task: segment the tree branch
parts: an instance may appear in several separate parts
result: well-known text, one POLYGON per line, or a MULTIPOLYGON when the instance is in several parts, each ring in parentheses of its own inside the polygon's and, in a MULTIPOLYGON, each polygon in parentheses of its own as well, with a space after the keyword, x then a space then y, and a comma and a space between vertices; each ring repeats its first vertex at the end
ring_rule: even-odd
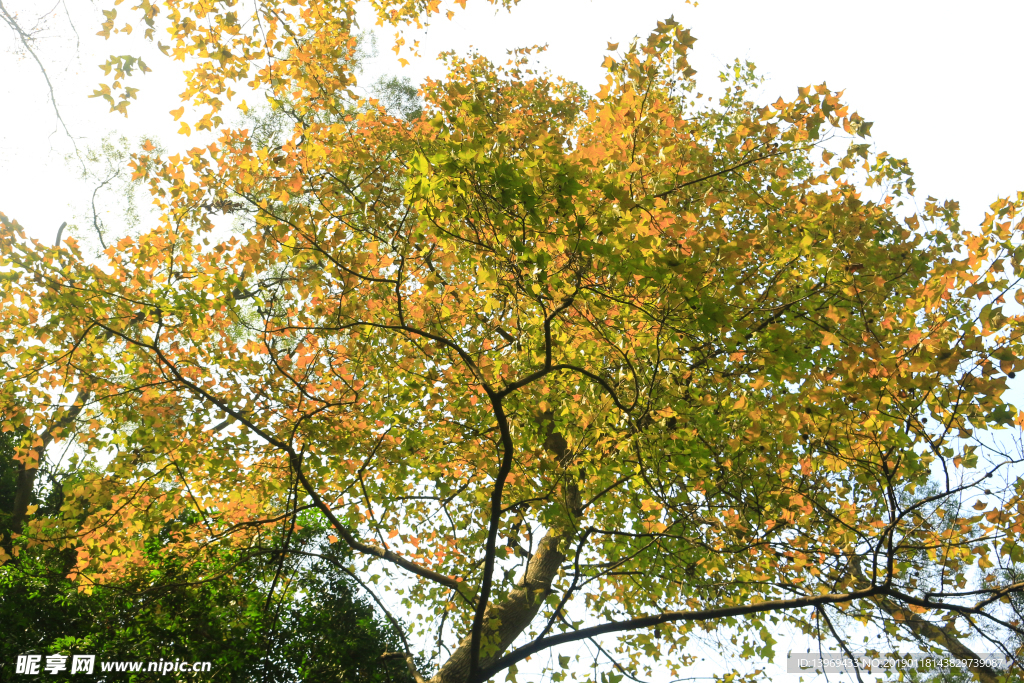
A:
POLYGON ((37 64, 40 69, 47 86, 52 104, 56 117, 70 141, 81 163, 81 156, 76 143, 60 113, 56 100, 55 92, 45 67, 31 45, 32 37, 23 30, 14 17, 0 0, 0 16, 9 27, 16 35, 26 50, 37 64))

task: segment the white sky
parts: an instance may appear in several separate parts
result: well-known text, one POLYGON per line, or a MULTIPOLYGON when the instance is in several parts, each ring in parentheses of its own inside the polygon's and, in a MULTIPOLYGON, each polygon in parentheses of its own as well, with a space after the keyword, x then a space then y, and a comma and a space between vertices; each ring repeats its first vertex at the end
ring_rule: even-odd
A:
MULTIPOLYGON (((977 0, 969 3, 938 0, 863 0, 855 4, 812 0, 707 0, 695 8, 677 0, 524 0, 509 16, 478 0, 471 0, 453 21, 435 20, 423 43, 424 60, 402 69, 388 49, 390 34, 381 37, 382 56, 373 68, 418 79, 425 74, 440 75, 432 56, 442 49, 475 46, 497 60, 511 47, 548 43, 551 47, 541 60, 554 71, 593 88, 601 81, 600 65, 607 41, 625 43, 634 35, 647 33, 657 20, 673 14, 699 38, 691 60, 709 91, 719 69, 736 57, 753 60, 768 79, 764 101, 795 95, 795 87, 825 81, 834 89, 845 89, 848 103, 874 124, 873 135, 877 148, 909 159, 917 175, 919 194, 960 200, 965 224, 977 224, 990 201, 1024 188, 1024 167, 1019 162, 1024 140, 1013 128, 1024 101, 1017 79, 1023 59, 1014 36, 1024 17, 1024 2, 977 0)), ((36 64, 12 55, 12 36, 0 30, 0 103, 0 210, 48 240, 71 214, 67 204, 85 196, 62 159, 70 147, 64 133, 54 133, 56 123, 36 64)), ((67 0, 83 43, 79 61, 72 60, 73 36, 52 33, 39 44, 70 130, 86 145, 114 129, 133 137, 146 133, 159 135, 169 149, 193 147, 198 140, 179 137, 166 112, 177 106, 174 64, 157 54, 148 62, 157 72, 141 78, 142 91, 128 118, 108 113, 102 100, 86 99, 101 75, 96 67, 108 54, 129 52, 130 48, 96 38, 96 8, 83 0, 67 0)), ((8 7, 36 8, 32 0, 9 0, 8 7)))
MULTIPOLYGON (((690 59, 706 92, 713 92, 717 72, 737 57, 752 60, 767 79, 762 103, 795 96, 796 87, 825 81, 834 89, 845 89, 847 103, 873 124, 875 148, 909 160, 917 175, 918 195, 960 200, 965 225, 976 224, 991 201, 1024 189, 1024 137, 1016 128, 1024 100, 1019 83, 1023 58, 1016 35, 1024 17, 1024 3, 1005 0, 864 0, 854 3, 825 0, 706 0, 695 8, 677 0, 524 0, 511 14, 499 13, 481 0, 469 0, 467 12, 458 11, 453 21, 436 20, 421 43, 424 59, 402 69, 389 49, 390 32, 380 36, 381 55, 372 70, 410 76, 415 82, 424 75, 441 75, 431 57, 444 48, 462 51, 472 44, 495 60, 504 61, 507 48, 547 43, 550 47, 540 60, 553 71, 595 90, 602 79, 600 66, 607 42, 627 43, 633 35, 646 35, 658 20, 673 15, 698 38, 690 59)), ((74 203, 80 210, 91 188, 82 185, 63 160, 71 145, 58 127, 39 70, 33 61, 16 57, 11 33, 0 29, 0 211, 20 221, 34 235, 51 243, 61 222, 72 219, 74 203)), ((131 106, 128 118, 109 113, 102 100, 86 98, 102 76, 95 64, 132 49, 93 36, 99 24, 97 7, 83 0, 66 0, 83 42, 75 60, 74 35, 52 31, 37 45, 55 87, 64 118, 82 149, 114 130, 133 138, 146 134, 158 136, 170 152, 195 146, 199 140, 180 136, 167 111, 178 106, 174 64, 157 54, 147 60, 156 72, 141 79, 140 100, 131 106)), ((10 9, 36 10, 34 0, 6 0, 10 9)), ((805 649, 809 642, 779 642, 778 651, 805 649)))

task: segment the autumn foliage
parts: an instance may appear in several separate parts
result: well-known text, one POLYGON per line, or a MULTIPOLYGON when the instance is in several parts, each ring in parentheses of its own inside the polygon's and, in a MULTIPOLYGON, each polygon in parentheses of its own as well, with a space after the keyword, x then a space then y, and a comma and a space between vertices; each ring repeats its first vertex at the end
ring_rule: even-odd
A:
MULTIPOLYGON (((412 644, 443 641, 451 650, 433 652, 436 682, 485 681, 556 645, 602 636, 610 671, 634 670, 655 655, 676 670, 694 634, 734 626, 742 655, 769 658, 777 623, 840 639, 833 623, 852 619, 957 653, 967 633, 984 633, 1010 650, 1021 627, 1015 612, 1024 510, 1017 470, 1018 412, 1001 398, 1021 361, 1021 245, 1016 218, 1024 198, 997 201, 978 228, 962 228, 953 202, 905 202, 914 189, 907 163, 870 150, 867 123, 825 86, 801 88, 794 99, 757 106, 753 67, 737 63, 715 105, 700 96, 686 57, 695 39, 673 20, 606 59, 607 81, 597 94, 533 68, 529 50, 498 66, 477 55, 448 56, 449 76, 422 84, 423 114, 409 121, 352 95, 353 10, 347 1, 260 0, 253 18, 240 5, 164 0, 128 12, 148 39, 172 32, 166 51, 189 68, 183 103, 198 112, 182 130, 216 130, 217 140, 167 157, 141 153, 133 168, 149 185, 161 222, 90 260, 71 239, 55 247, 26 239, 14 221, 3 220, 3 429, 28 428, 21 455, 26 472, 72 432, 82 455, 109 458, 107 469, 67 490, 63 521, 17 518, 22 543, 64 543, 78 552, 73 574, 85 585, 110 581, 141 562, 155 530, 170 528, 165 550, 196 563, 226 547, 251 548, 313 508, 331 525, 331 539, 356 551, 352 570, 371 589, 400 574, 412 644), (250 130, 224 126, 236 84, 262 92, 289 123, 281 140, 261 146, 250 130), (831 154, 822 143, 833 136, 852 138, 845 153, 831 154)), ((422 22, 442 10, 437 2, 393 3, 374 3, 383 23, 422 22)), ((131 99, 122 78, 103 86, 115 109, 131 99)), ((104 30, 120 30, 112 7, 104 30)))

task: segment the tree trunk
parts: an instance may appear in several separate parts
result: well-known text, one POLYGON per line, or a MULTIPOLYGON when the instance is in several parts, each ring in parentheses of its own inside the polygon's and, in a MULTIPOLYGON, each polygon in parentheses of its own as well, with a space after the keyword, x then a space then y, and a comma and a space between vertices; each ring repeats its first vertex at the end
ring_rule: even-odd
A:
MULTIPOLYGON (((481 669, 494 663, 533 620, 550 591, 550 587, 565 557, 558 549, 559 543, 568 535, 551 529, 538 544, 537 552, 531 557, 524 576, 501 604, 491 604, 485 612, 481 655, 479 662, 481 669)), ((429 683, 467 683, 471 656, 470 647, 471 636, 466 636, 448 660, 429 683)))
MULTIPOLYGON (((42 444, 31 449, 35 458, 18 464, 18 474, 9 523, 6 529, 0 529, 2 537, 2 547, 7 554, 11 554, 14 536, 20 533, 28 513, 28 509, 34 489, 39 464, 45 455, 45 450, 54 439, 57 433, 62 433, 77 419, 89 397, 89 393, 84 393, 55 423, 46 429, 40 437, 42 444)), ((30 434, 24 438, 32 438, 30 434)))

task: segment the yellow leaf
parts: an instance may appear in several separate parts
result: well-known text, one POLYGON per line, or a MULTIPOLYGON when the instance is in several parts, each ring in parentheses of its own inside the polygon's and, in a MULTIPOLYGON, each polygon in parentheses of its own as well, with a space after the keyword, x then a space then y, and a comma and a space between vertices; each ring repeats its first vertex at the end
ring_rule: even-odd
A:
POLYGON ((179 134, 183 134, 187 136, 190 136, 191 131, 190 127, 186 122, 182 122, 178 132, 179 134))
POLYGON ((170 110, 169 113, 173 116, 175 121, 180 119, 184 112, 184 107, 182 106, 175 110, 170 110))

